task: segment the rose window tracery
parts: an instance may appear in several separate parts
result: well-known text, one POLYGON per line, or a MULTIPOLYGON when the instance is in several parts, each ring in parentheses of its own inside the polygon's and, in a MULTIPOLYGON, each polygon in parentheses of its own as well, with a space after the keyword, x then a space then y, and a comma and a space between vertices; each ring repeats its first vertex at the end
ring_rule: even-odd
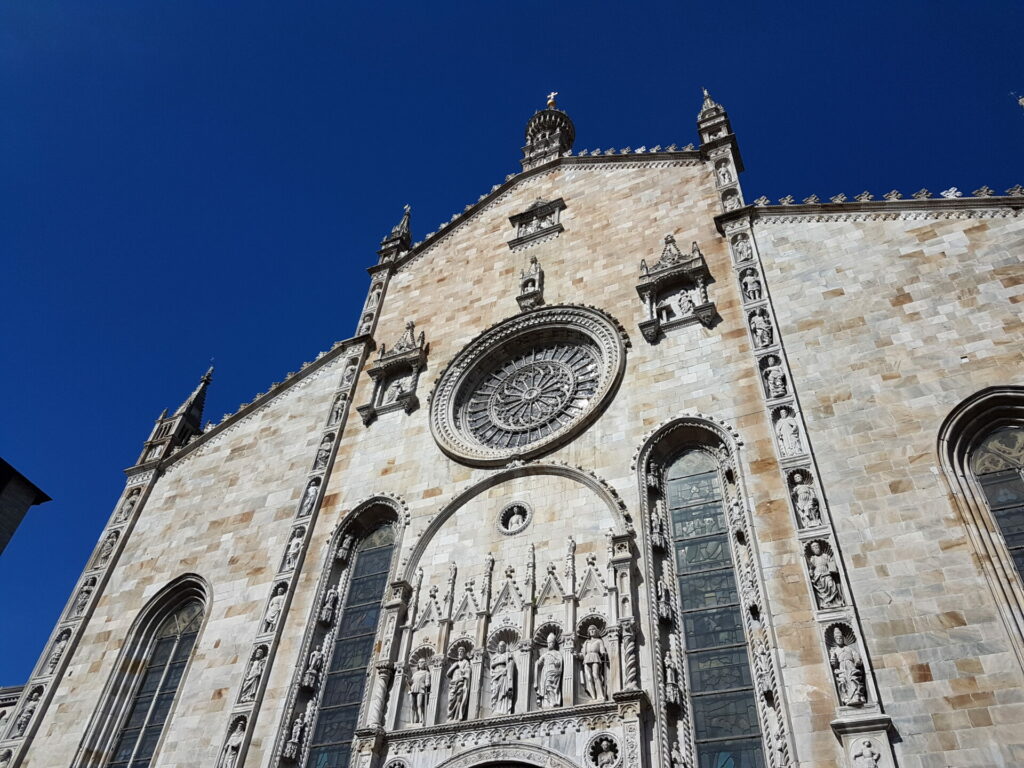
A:
POLYGON ((617 326, 602 314, 591 309, 574 307, 550 307, 502 323, 475 340, 450 365, 442 375, 431 401, 431 424, 436 440, 448 453, 471 463, 498 463, 509 458, 534 456, 556 441, 582 428, 618 382, 624 360, 624 345, 617 326))

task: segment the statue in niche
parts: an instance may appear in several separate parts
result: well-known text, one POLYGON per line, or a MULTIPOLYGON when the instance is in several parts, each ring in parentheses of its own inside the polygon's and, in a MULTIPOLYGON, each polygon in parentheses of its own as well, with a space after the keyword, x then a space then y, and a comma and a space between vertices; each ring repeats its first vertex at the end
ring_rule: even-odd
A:
POLYGON ((762 284, 756 272, 752 269, 747 269, 741 276, 741 285, 743 290, 744 296, 747 301, 755 301, 762 298, 762 284))
POLYGON ((363 320, 358 330, 357 335, 362 335, 367 334, 370 332, 372 325, 372 314, 368 314, 363 317, 363 320))
POLYGON ((306 717, 302 714, 298 714, 293 721, 288 741, 285 746, 283 756, 287 759, 293 760, 297 759, 301 752, 306 728, 306 717))
POLYGON ((726 162, 717 167, 717 173, 720 184, 728 184, 733 182, 733 176, 730 168, 726 162))
POLYGON ((95 588, 95 579, 91 578, 84 583, 79 592, 73 608, 73 617, 79 617, 83 615, 87 607, 92 594, 95 588))
POLYGON ((770 398, 776 398, 785 396, 788 392, 787 379, 778 357, 774 356, 769 356, 766 361, 766 366, 763 373, 767 393, 770 398))
POLYGON ((255 700, 258 685, 266 665, 266 650, 265 646, 258 646, 255 650, 253 656, 242 683, 239 699, 240 702, 247 702, 255 700))
POLYGON ((333 435, 325 435, 318 449, 314 464, 314 470, 321 470, 326 468, 329 458, 333 441, 333 435))
POLYGON ((867 702, 865 672, 862 658, 857 650, 855 639, 846 637, 841 627, 837 626, 833 628, 832 642, 829 651, 830 663, 833 669, 841 703, 846 706, 855 707, 863 706, 867 702))
POLYGON ((468 715, 469 689, 471 670, 470 662, 466 657, 465 647, 459 646, 456 653, 456 658, 446 673, 449 682, 448 699, 448 721, 465 721, 468 715))
POLYGON ((420 724, 425 723, 425 710, 431 687, 431 677, 426 658, 420 658, 417 662, 417 666, 410 679, 410 693, 412 704, 414 722, 420 724))
POLYGON ((778 412, 779 417, 775 426, 775 430, 782 456, 787 457, 797 455, 803 452, 803 449, 798 422, 790 408, 781 408, 778 412))
POLYGON ((47 660, 47 665, 48 673, 52 674, 55 670, 70 640, 70 630, 64 630, 55 641, 47 660))
POLYGON ((307 688, 315 689, 318 686, 322 669, 324 659, 324 655, 320 646, 313 648, 309 656, 302 680, 302 685, 307 688))
POLYGON ((513 655, 509 650, 505 641, 499 641, 497 651, 490 656, 491 714, 511 714, 514 708, 515 694, 516 665, 513 655))
POLYGON ((807 555, 810 579, 820 609, 840 607, 845 603, 841 590, 838 565, 831 551, 823 552, 822 542, 812 541, 809 545, 810 551, 807 555))
POLYGON ((300 527, 294 531, 292 537, 287 545, 283 569, 285 571, 290 571, 295 567, 302 550, 303 544, 304 528, 300 527))
POLYGON ((801 472, 794 472, 792 476, 793 487, 792 492, 795 507, 802 526, 807 527, 820 526, 822 522, 818 498, 806 475, 801 472))
POLYGON ((347 386, 351 384, 356 376, 357 366, 354 358, 345 369, 342 378, 342 385, 347 386))
POLYGON ((338 600, 338 592, 336 588, 332 586, 325 595, 319 614, 319 621, 323 624, 329 626, 333 623, 336 607, 338 600))
POLYGON ((379 285, 374 287, 369 296, 367 302, 367 308, 371 308, 375 307, 379 301, 381 294, 381 288, 379 285))
POLYGON ((525 524, 525 518, 524 509, 520 506, 516 505, 511 508, 511 513, 508 519, 505 527, 508 532, 515 532, 525 524))
POLYGON ((115 547, 118 537, 118 532, 111 532, 106 538, 98 553, 96 561, 96 567, 104 567, 109 561, 115 547))
POLYGON ((737 210, 740 206, 740 201, 738 196, 735 194, 724 196, 723 203, 726 212, 737 210))
POLYGON ((656 581, 656 592, 658 612, 660 618, 666 621, 671 621, 673 616, 672 605, 672 594, 668 579, 667 566, 663 564, 661 577, 656 581))
POLYGON ((237 762, 244 739, 246 728, 246 719, 243 717, 239 717, 225 744, 221 757, 218 763, 218 768, 236 768, 237 762))
POLYGON ((341 393, 335 398, 328 421, 328 425, 333 426, 339 422, 347 399, 345 394, 341 393))
MULTIPOLYGON (((0 753, 0 768, 8 768, 13 757, 13 750, 8 749, 0 753)), ((2 726, 4 718, 0 717, 0 726, 2 726)))
POLYGON ((382 404, 386 405, 396 402, 401 395, 405 394, 405 389, 407 381, 405 377, 399 377, 392 381, 386 389, 382 398, 382 404))
POLYGON ((617 749, 610 739, 600 739, 598 746, 593 758, 594 764, 599 768, 609 768, 617 762, 618 756, 617 749))
POLYGON ((740 262, 749 260, 752 256, 752 250, 749 239, 744 235, 740 235, 734 241, 734 246, 736 258, 740 262))
POLYGON ((656 310, 657 318, 663 322, 668 322, 673 320, 691 315, 695 306, 688 290, 682 289, 666 296, 659 301, 656 310))
POLYGON ((38 688, 33 690, 22 708, 21 712, 15 720, 8 738, 19 738, 24 735, 38 707, 38 703, 41 696, 41 689, 38 688))
POLYGON ((670 649, 663 659, 666 698, 670 703, 679 704, 679 689, 678 685, 679 677, 679 671, 674 652, 674 644, 670 643, 670 649))
POLYGON ((308 483, 300 503, 299 516, 304 517, 311 514, 317 498, 321 481, 320 478, 314 478, 308 483))
POLYGON ((771 345, 773 341, 773 331, 765 309, 762 307, 750 315, 749 322, 749 326, 757 347, 761 348, 766 347, 771 345))
POLYGON ((671 749, 670 756, 672 768, 685 768, 685 764, 683 758, 679 742, 677 739, 673 744, 671 749))
POLYGON ((546 643, 546 649, 539 656, 535 664, 535 691, 544 710, 562 706, 562 678, 563 660, 562 655, 558 648, 558 640, 554 632, 547 634, 546 643))
POLYGON ((608 662, 608 652, 596 624, 591 624, 587 631, 587 639, 583 642, 582 651, 582 658, 584 686, 591 699, 597 701, 603 701, 608 699, 606 673, 606 666, 608 662))
POLYGON ((139 497, 139 491, 133 491, 124 502, 121 507, 116 518, 115 522, 118 523, 124 522, 130 516, 138 501, 139 497))
POLYGON ((868 739, 862 739, 859 743, 855 745, 851 753, 853 768, 877 768, 882 757, 881 753, 875 749, 872 741, 868 739))
POLYGON ((262 629, 263 633, 273 632, 276 628, 283 610, 285 599, 286 585, 282 583, 276 586, 272 596, 269 601, 262 629))

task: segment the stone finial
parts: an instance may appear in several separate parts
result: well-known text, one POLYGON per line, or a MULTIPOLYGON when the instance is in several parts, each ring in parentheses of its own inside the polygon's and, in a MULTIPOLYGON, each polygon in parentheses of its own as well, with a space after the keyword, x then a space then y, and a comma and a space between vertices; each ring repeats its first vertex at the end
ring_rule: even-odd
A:
POLYGON ((559 92, 553 91, 548 94, 546 104, 547 109, 556 109, 556 98, 559 92))
POLYGON ((899 200, 903 197, 902 193, 895 189, 894 189, 882 196, 886 201, 895 201, 899 200))
POLYGON ((794 203, 794 199, 792 195, 787 195, 786 197, 780 198, 778 202, 782 205, 791 205, 794 203))
POLYGON ((1024 196, 1024 188, 1021 184, 1017 184, 1006 190, 1006 195, 1017 197, 1024 196))
POLYGON ((870 191, 865 190, 854 198, 857 202, 866 202, 874 200, 874 195, 869 192, 870 191))
POLYGON ((990 197, 994 195, 994 190, 986 185, 984 185, 973 192, 973 196, 978 197, 990 197))
POLYGON ((915 199, 929 199, 933 196, 927 188, 923 188, 911 196, 915 199))
POLYGON ((835 203, 842 203, 847 201, 847 197, 844 193, 840 193, 830 198, 830 202, 835 203))
POLYGON ((805 204, 816 204, 820 203, 820 198, 816 194, 812 194, 805 198, 801 201, 805 204))
POLYGON ((946 190, 940 192, 941 197, 945 199, 954 199, 962 197, 963 193, 955 186, 952 186, 946 190))
POLYGON ((767 206, 770 202, 770 199, 763 195, 754 200, 754 204, 759 207, 767 206))

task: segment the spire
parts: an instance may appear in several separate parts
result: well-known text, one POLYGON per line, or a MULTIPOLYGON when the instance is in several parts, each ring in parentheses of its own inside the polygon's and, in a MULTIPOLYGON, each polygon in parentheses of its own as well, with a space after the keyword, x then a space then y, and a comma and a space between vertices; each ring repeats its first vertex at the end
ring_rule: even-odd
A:
POLYGON ((553 90, 547 97, 546 108, 535 113, 528 122, 526 129, 526 144, 523 148, 522 167, 526 170, 559 157, 571 149, 575 139, 575 128, 570 118, 564 111, 557 109, 555 98, 559 93, 553 90))
MULTIPOLYGON (((719 140, 731 140, 735 152, 735 138, 732 134, 731 126, 726 110, 717 102, 711 96, 707 88, 702 88, 703 102, 697 118, 697 125, 703 148, 707 148, 711 145, 718 147, 719 140)), ((736 162, 738 169, 742 171, 741 163, 737 158, 736 162)))
POLYGON ((201 378, 198 385, 172 415, 168 416, 166 408, 157 420, 152 432, 145 444, 137 465, 141 465, 164 458, 170 452, 186 444, 194 437, 202 433, 201 423, 207 391, 212 379, 214 369, 212 365, 201 378))
POLYGON ((702 88, 703 98, 703 102, 700 115, 698 119, 702 119, 706 117, 705 113, 715 110, 724 111, 721 106, 713 100, 707 88, 702 88))
POLYGON ((411 237, 410 222, 411 206, 407 204, 403 208, 403 214, 400 221, 382 241, 378 253, 382 262, 391 260, 401 253, 409 250, 411 246, 411 237))

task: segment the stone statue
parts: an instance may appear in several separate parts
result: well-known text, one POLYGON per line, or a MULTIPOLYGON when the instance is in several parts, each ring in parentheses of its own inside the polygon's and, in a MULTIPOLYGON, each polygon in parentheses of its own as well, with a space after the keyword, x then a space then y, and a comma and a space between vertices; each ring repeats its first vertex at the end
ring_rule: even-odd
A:
POLYGON ((332 406, 331 412, 329 417, 328 424, 333 426, 339 422, 346 402, 346 397, 344 393, 337 396, 332 406))
POLYGON ((96 561, 96 567, 104 567, 109 561, 112 554, 118 538, 118 532, 111 532, 106 538, 98 553, 96 561))
POLYGON ((795 472, 792 476, 793 487, 792 492, 794 502, 802 527, 814 527, 822 524, 819 502, 813 487, 809 484, 803 473, 795 472))
POLYGON ((812 541, 809 546, 810 552, 807 558, 811 583, 820 609, 839 607, 844 605, 844 599, 841 592, 839 578, 839 570, 836 560, 831 552, 825 553, 820 541, 812 541))
POLYGON ((548 709, 562 706, 562 676, 563 660, 562 655, 558 648, 558 641, 555 633, 549 633, 546 640, 546 649, 539 656, 535 664, 535 689, 543 709, 548 709))
POLYGON ((865 674, 863 661, 855 646, 855 641, 847 641, 841 628, 837 626, 833 630, 833 641, 829 651, 830 663, 833 669, 841 703, 846 706, 857 707, 863 706, 867 701, 865 674))
POLYGON ((312 511, 318 495, 320 484, 320 478, 313 478, 307 486, 300 503, 299 516, 302 517, 308 516, 312 511))
POLYGON ((38 703, 41 696, 41 689, 37 688, 31 692, 20 713, 14 722, 8 738, 19 738, 24 735, 38 707, 38 703))
POLYGON ((13 752, 10 748, 0 753, 0 768, 8 768, 13 757, 13 752))
POLYGON ((672 768, 684 768, 684 762, 680 747, 679 741, 678 740, 673 743, 670 754, 671 764, 672 768))
POLYGON ((294 532, 287 546, 283 568, 287 572, 295 568, 303 546, 303 538, 305 531, 303 528, 297 528, 294 532))
POLYGON ((449 682, 448 699, 448 720, 453 721, 465 721, 468 715, 469 689, 471 670, 470 663, 466 656, 465 646, 458 646, 456 658, 446 673, 449 682))
POLYGON ((513 654, 508 650, 506 641, 499 641, 496 652, 490 655, 491 714, 511 714, 514 707, 515 695, 516 666, 513 654))
POLYGON ((263 624, 262 632, 265 633, 273 632, 276 628, 284 607, 286 587, 286 584, 278 584, 275 588, 273 594, 268 603, 267 610, 263 624))
POLYGON ((115 522, 120 523, 125 521, 131 514, 138 501, 139 496, 139 492, 132 492, 124 502, 121 507, 116 518, 115 522))
POLYGON ((594 762, 597 768, 609 768, 616 763, 618 756, 617 751, 612 743, 610 739, 602 739, 598 745, 598 749, 594 757, 594 762))
POLYGON ((226 741, 220 760, 218 763, 218 768, 236 768, 237 762, 246 731, 246 721, 244 717, 239 717, 237 720, 234 728, 226 741))
POLYGON ((507 530, 512 531, 516 530, 524 524, 525 519, 522 513, 522 508, 518 506, 512 508, 512 513, 508 520, 506 527, 507 530))
POLYGON ((788 391, 786 376, 778 357, 773 356, 769 356, 767 360, 767 365, 763 374, 768 395, 771 398, 784 397, 788 391))
POLYGON ((752 250, 749 239, 745 236, 739 236, 734 242, 735 253, 737 261, 744 261, 749 260, 752 256, 752 250))
POLYGON ((303 686, 307 688, 316 688, 319 683, 324 657, 321 647, 317 646, 312 650, 308 659, 302 682, 303 686))
POLYGON ((720 184, 729 184, 734 180, 728 164, 722 164, 717 168, 717 173, 720 184))
POLYGON ((760 348, 766 347, 771 345, 773 341, 773 331, 770 322, 764 309, 762 308, 753 313, 750 317, 749 322, 749 326, 755 341, 756 346, 760 348))
POLYGON ((333 623, 334 615, 338 599, 338 592, 336 588, 332 586, 325 595, 319 614, 319 621, 324 624, 329 626, 333 623))
POLYGON ((608 699, 606 673, 606 665, 608 661, 608 651, 599 633, 599 627, 595 624, 591 624, 587 631, 587 639, 583 642, 582 653, 582 659, 585 689, 592 700, 601 701, 608 699))
POLYGON ((738 195, 727 195, 723 200, 725 211, 732 211, 738 209, 740 206, 740 201, 738 195))
POLYGON ((83 615, 87 607, 92 594, 94 590, 94 579, 89 579, 80 589, 73 608, 73 617, 79 617, 83 615))
POLYGON ((404 386, 405 382, 404 378, 398 378, 390 383, 382 399, 382 404, 388 404, 396 402, 401 395, 404 394, 404 386))
POLYGON ((853 768, 877 768, 882 757, 881 753, 876 750, 871 740, 865 738, 855 745, 851 753, 853 768))
POLYGON ((55 641, 47 660, 47 665, 48 673, 52 674, 56 668, 70 640, 70 630, 64 630, 55 641))
POLYGON ((293 721, 288 741, 285 746, 283 756, 287 759, 296 760, 301 752, 306 728, 306 721, 303 714, 298 714, 293 721))
POLYGON ((667 577, 666 570, 664 567, 662 575, 656 582, 656 592, 658 611, 659 617, 667 621, 671 620, 673 616, 672 605, 672 594, 667 577))
POLYGON ((803 449, 798 422, 791 410, 782 407, 779 412, 779 417, 775 426, 775 430, 782 456, 787 457, 797 455, 803 452, 803 449))
POLYGON ((425 720, 426 705, 431 688, 431 678, 426 659, 422 658, 417 661, 417 667, 411 676, 410 683, 410 694, 412 703, 414 723, 423 724, 425 720))
POLYGON ((333 439, 333 435, 325 435, 318 449, 314 464, 314 469, 318 470, 326 468, 329 458, 333 439))
POLYGON ((762 284, 755 271, 751 269, 744 272, 741 278, 741 283, 746 300, 751 301, 762 299, 762 284))
POLYGON ((264 646, 258 646, 255 650, 253 656, 242 683, 239 699, 240 702, 254 701, 258 686, 266 665, 266 650, 264 646))
POLYGON ((345 368, 342 379, 342 385, 347 386, 351 384, 355 378, 357 366, 354 360, 345 368))

